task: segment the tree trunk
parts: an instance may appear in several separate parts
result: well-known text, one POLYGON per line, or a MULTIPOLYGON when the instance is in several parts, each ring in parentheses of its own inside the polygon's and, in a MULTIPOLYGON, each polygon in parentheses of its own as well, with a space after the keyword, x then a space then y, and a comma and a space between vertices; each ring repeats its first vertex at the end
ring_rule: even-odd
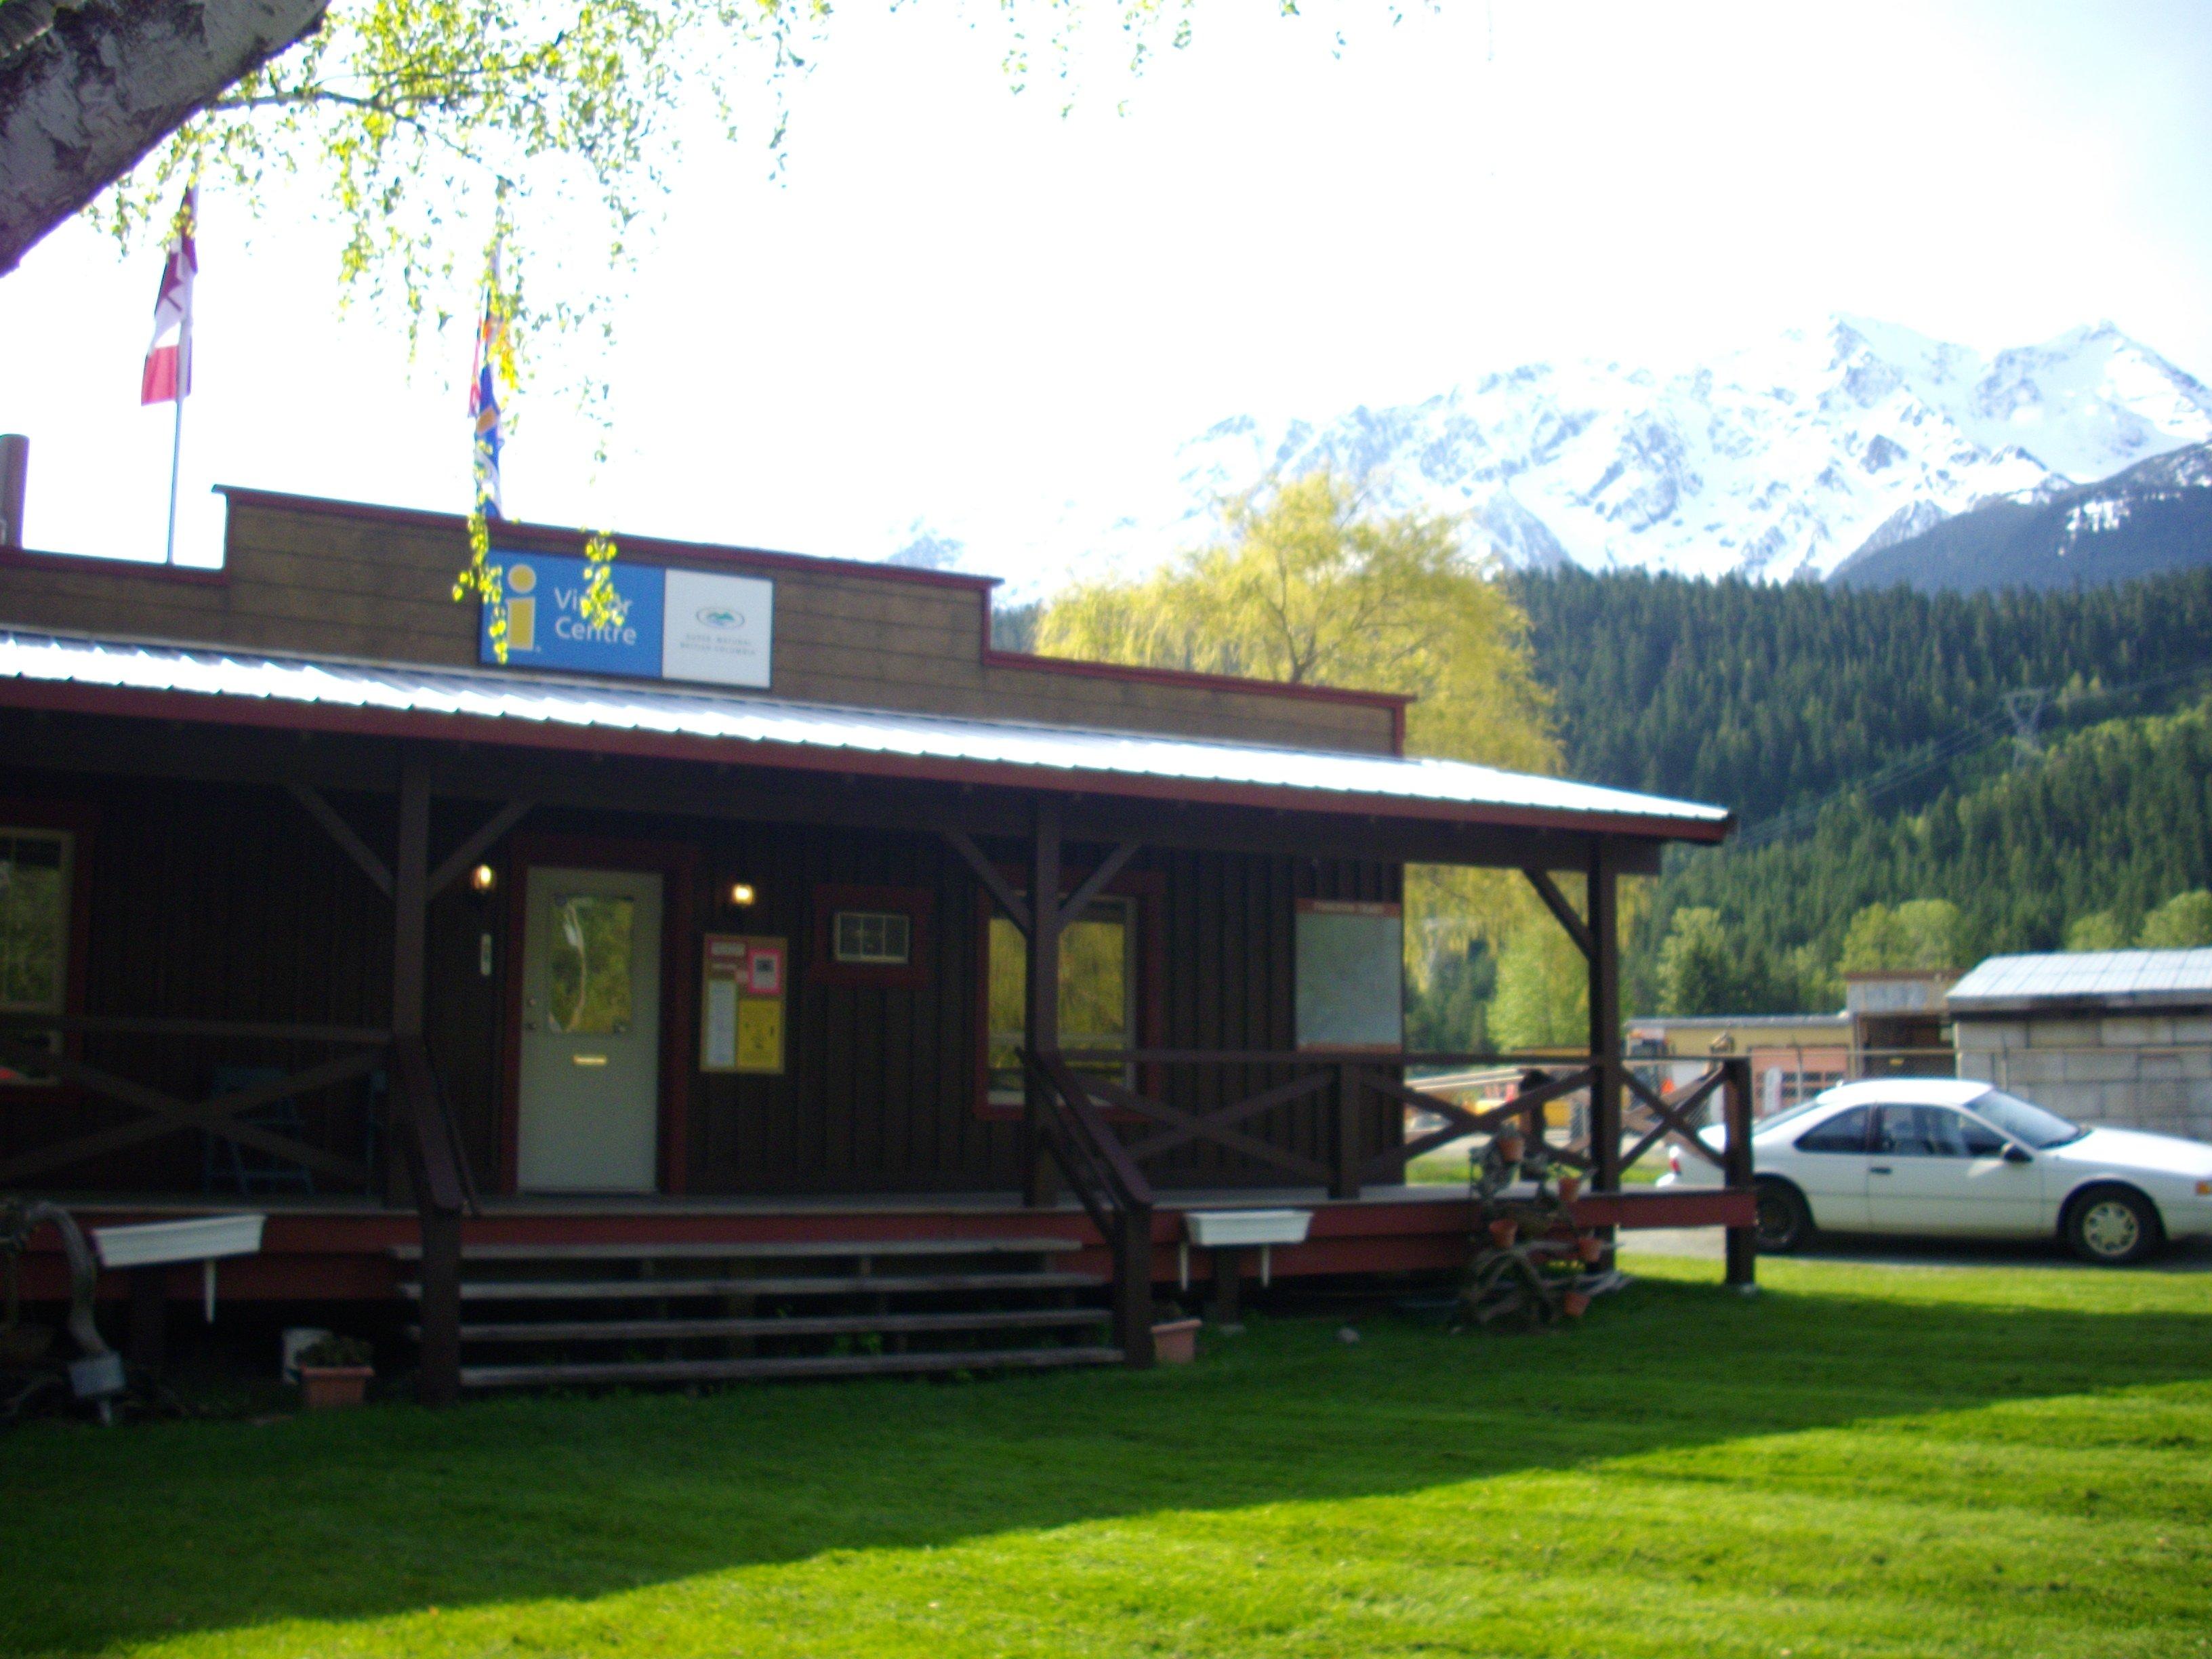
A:
POLYGON ((253 69, 316 28, 329 0, 0 0, 0 276, 13 270, 27 250, 63 220, 87 205, 187 118, 253 69))

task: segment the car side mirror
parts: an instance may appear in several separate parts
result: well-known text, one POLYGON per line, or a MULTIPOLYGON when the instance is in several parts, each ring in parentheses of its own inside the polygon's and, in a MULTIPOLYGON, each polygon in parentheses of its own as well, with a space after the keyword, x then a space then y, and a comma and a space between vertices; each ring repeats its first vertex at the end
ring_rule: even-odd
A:
POLYGON ((2033 1154, 2027 1149, 2016 1143, 2007 1142, 2002 1156, 2004 1161, 2014 1164, 2028 1164, 2033 1161, 2033 1154))

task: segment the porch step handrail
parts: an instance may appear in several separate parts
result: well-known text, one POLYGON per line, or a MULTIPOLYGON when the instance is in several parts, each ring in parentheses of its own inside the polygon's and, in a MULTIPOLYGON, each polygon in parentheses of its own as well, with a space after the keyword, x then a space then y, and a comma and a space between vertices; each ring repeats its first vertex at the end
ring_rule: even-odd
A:
POLYGON ((1024 1050, 1020 1058, 1032 1085, 1030 1095, 1037 1137, 1060 1169, 1112 1254, 1115 1341, 1130 1365, 1141 1368, 1152 1364, 1152 1284, 1153 1188, 1111 1127, 1087 1087, 1057 1054, 1024 1050))

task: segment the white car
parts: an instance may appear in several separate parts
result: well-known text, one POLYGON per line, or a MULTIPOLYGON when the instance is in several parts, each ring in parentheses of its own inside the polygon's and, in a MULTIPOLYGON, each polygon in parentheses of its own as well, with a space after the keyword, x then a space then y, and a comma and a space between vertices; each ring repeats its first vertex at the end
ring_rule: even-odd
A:
MULTIPOLYGON (((1759 1249, 1780 1254, 1798 1248, 1817 1228, 1841 1232, 2061 1238, 2084 1261, 2114 1266, 2142 1260, 2171 1239, 2212 1234, 2212 1145, 2158 1133, 2081 1126, 1978 1081, 1899 1078, 1843 1085, 1753 1129, 1759 1249)), ((1717 1126, 1699 1132, 1717 1152, 1723 1133, 1717 1126)))

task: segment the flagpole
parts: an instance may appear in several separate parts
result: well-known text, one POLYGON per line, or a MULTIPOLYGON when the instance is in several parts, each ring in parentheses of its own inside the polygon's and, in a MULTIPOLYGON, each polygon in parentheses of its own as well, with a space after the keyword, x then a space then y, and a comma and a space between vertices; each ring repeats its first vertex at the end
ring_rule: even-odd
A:
POLYGON ((173 436, 172 475, 168 500, 167 528, 164 564, 173 566, 183 418, 189 374, 191 347, 191 321, 188 313, 179 325, 179 369, 175 398, 175 413, 173 436))

